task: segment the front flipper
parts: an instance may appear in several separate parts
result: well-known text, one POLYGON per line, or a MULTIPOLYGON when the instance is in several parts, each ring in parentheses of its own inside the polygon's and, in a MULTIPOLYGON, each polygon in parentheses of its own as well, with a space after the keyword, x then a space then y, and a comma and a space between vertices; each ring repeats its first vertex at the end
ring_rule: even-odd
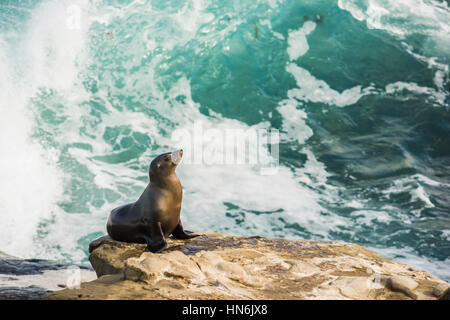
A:
POLYGON ((162 250, 166 248, 167 244, 161 227, 161 223, 159 222, 157 223, 156 223, 152 226, 152 230, 150 230, 151 237, 145 236, 144 238, 147 244, 147 247, 145 251, 149 251, 153 253, 157 253, 162 251, 162 250))
POLYGON ((193 238, 199 236, 198 234, 195 234, 189 231, 185 231, 182 226, 181 221, 180 221, 173 232, 172 233, 173 238, 176 239, 188 239, 193 238))

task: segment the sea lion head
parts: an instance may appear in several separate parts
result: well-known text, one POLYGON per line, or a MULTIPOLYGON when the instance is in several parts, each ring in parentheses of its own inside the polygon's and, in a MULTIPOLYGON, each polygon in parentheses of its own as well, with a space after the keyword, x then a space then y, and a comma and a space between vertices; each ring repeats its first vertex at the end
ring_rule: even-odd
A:
POLYGON ((150 165, 149 172, 150 180, 153 181, 157 180, 158 178, 168 176, 174 173, 177 166, 181 161, 183 153, 182 149, 172 152, 165 153, 158 156, 152 161, 150 165))

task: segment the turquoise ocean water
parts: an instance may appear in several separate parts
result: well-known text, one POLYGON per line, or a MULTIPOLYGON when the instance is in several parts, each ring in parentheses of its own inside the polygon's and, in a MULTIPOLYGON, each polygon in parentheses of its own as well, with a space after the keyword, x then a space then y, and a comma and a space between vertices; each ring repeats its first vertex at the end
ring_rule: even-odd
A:
POLYGON ((427 270, 449 282, 450 276, 450 8, 446 1, 420 0, 267 0, 261 1, 169 0, 72 0, 0 0, 0 250, 21 257, 38 257, 86 264, 88 242, 105 233, 105 223, 111 208, 137 199, 145 187, 149 162, 155 155, 176 149, 171 133, 200 122, 205 128, 234 129, 277 129, 280 133, 279 157, 280 167, 275 175, 263 176, 251 166, 181 164, 177 171, 184 188, 182 218, 186 229, 245 235, 351 241, 374 250, 383 256, 427 270))

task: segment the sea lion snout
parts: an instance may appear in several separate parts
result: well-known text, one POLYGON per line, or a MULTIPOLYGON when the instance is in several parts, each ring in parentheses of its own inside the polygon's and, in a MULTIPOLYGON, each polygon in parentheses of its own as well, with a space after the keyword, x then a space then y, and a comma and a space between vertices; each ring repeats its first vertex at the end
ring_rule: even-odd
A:
POLYGON ((181 162, 183 154, 183 150, 181 149, 178 150, 171 153, 171 159, 174 165, 178 165, 181 162))

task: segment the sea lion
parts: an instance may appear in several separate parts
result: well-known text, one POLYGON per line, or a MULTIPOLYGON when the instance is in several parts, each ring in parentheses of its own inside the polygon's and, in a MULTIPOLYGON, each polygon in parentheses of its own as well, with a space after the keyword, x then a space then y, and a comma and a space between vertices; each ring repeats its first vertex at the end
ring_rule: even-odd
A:
POLYGON ((176 239, 187 239, 199 236, 188 231, 184 231, 180 219, 180 213, 182 198, 182 188, 179 180, 175 173, 175 169, 180 162, 183 154, 182 150, 172 152, 164 153, 155 158, 151 163, 149 169, 149 175, 150 181, 140 198, 135 202, 121 206, 112 210, 109 216, 107 224, 107 231, 110 237, 115 240, 124 242, 141 243, 147 243, 146 251, 159 252, 167 246, 166 239, 170 234, 176 239))

